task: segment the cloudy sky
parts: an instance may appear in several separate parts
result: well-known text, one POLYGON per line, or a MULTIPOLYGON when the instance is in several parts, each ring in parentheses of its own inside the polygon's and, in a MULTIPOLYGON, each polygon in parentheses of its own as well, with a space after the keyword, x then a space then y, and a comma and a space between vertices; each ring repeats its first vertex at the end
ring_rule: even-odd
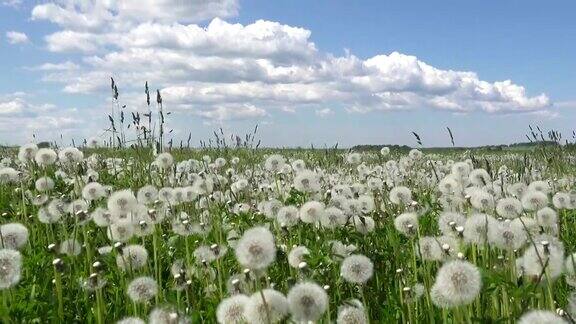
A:
POLYGON ((411 131, 419 132, 426 146, 449 146, 446 126, 453 130, 457 144, 469 146, 523 141, 529 124, 562 131, 567 138, 576 126, 576 32, 574 0, 549 2, 526 0, 463 1, 459 0, 426 1, 192 0, 69 0, 47 1, 0 0, 0 143, 25 143, 35 137, 50 140, 64 139, 62 143, 103 135, 111 105, 110 76, 116 80, 126 112, 146 110, 145 81, 163 94, 165 109, 172 112, 167 121, 176 143, 192 134, 193 143, 208 139, 213 130, 221 127, 228 133, 244 134, 260 124, 260 137, 265 146, 308 146, 370 144, 415 144, 411 131))

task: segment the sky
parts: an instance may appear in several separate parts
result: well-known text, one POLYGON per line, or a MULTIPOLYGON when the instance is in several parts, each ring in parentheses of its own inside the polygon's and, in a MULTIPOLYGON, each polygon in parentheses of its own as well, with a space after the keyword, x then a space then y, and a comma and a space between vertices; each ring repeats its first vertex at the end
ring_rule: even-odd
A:
POLYGON ((576 25, 574 21, 575 1, 455 1, 417 1, 189 0, 68 0, 48 1, 0 0, 0 144, 22 144, 30 141, 53 140, 65 145, 88 138, 107 139, 108 116, 113 106, 109 77, 113 77, 119 89, 119 103, 127 113, 147 111, 144 83, 148 82, 152 91, 160 89, 165 110, 171 112, 166 125, 175 144, 191 135, 193 145, 210 138, 213 131, 222 128, 226 134, 247 134, 258 124, 261 143, 268 147, 331 146, 349 147, 358 144, 417 144, 411 132, 419 133, 424 146, 450 146, 447 127, 451 128, 458 147, 523 142, 529 125, 538 125, 544 130, 558 130, 571 141, 576 105, 576 25))

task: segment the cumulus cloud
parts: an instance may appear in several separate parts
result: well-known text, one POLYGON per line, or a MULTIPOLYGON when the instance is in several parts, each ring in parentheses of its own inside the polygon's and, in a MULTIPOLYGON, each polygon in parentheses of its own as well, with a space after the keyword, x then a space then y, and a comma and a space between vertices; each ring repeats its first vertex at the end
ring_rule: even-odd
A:
POLYGON ((35 103, 30 96, 24 93, 15 93, 11 94, 0 95, 0 134, 4 134, 8 135, 12 142, 18 141, 20 142, 31 139, 24 137, 35 135, 40 139, 55 139, 61 134, 69 132, 82 130, 86 125, 86 121, 80 113, 74 108, 66 109, 47 103, 35 103))
POLYGON ((320 117, 325 117, 334 113, 333 112, 330 108, 322 108, 324 109, 319 109, 315 111, 315 114, 320 117))
POLYGON ((6 6, 10 7, 17 8, 22 4, 22 0, 2 0, 0 3, 2 6, 6 6))
POLYGON ((7 31, 6 34, 7 39, 10 44, 21 44, 30 42, 28 37, 25 33, 14 31, 7 31))
POLYGON ((350 113, 368 113, 376 111, 423 109, 445 110, 460 113, 479 111, 490 113, 532 112, 546 110, 553 105, 545 94, 529 95, 524 87, 507 80, 492 82, 483 80, 474 72, 439 69, 413 56, 395 52, 362 59, 348 52, 341 57, 317 50, 310 30, 270 21, 259 20, 247 25, 227 22, 221 18, 237 15, 238 1, 217 0, 211 1, 150 1, 149 7, 140 1, 69 1, 37 5, 31 12, 34 20, 48 20, 61 28, 46 37, 47 49, 54 52, 81 53, 82 59, 76 62, 48 63, 38 68, 44 72, 43 80, 62 84, 66 93, 93 93, 107 90, 110 75, 115 78, 128 98, 135 100, 145 81, 161 89, 166 105, 176 110, 187 111, 207 119, 220 120, 263 118, 272 110, 289 111, 312 109, 321 117, 333 113, 333 109, 342 109, 350 113), (210 19, 207 24, 198 23, 210 19))

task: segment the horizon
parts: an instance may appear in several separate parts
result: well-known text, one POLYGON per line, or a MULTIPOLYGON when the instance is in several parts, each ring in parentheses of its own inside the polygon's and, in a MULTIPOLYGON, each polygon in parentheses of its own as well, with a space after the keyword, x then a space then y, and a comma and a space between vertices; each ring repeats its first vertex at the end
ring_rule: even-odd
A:
POLYGON ((576 11, 576 2, 562 1, 551 7, 537 1, 486 2, 481 4, 452 1, 423 3, 366 1, 361 3, 282 1, 277 2, 230 0, 180 2, 171 0, 139 2, 91 1, 68 0, 40 2, 0 0, 0 67, 7 72, 0 75, 0 143, 23 144, 34 139, 71 142, 94 137, 104 138, 111 106, 110 77, 115 79, 120 91, 119 105, 126 105, 125 113, 146 111, 144 83, 148 82, 152 91, 160 89, 169 116, 166 122, 175 144, 192 132, 193 144, 212 137, 212 132, 221 127, 226 135, 247 133, 258 123, 261 144, 270 147, 306 147, 372 145, 417 145, 412 132, 418 133, 429 147, 451 147, 446 127, 452 128, 456 147, 474 147, 526 141, 527 126, 537 124, 544 130, 555 129, 566 135, 572 134, 576 103, 572 89, 576 81, 576 32, 569 13, 576 11))

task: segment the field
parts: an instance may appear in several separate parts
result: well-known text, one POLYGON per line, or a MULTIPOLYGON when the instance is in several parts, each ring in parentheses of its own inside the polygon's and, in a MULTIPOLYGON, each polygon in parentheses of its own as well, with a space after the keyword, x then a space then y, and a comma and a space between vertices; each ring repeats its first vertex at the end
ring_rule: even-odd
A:
POLYGON ((276 323, 280 322, 371 323, 573 323, 576 310, 574 252, 576 244, 575 151, 567 146, 547 145, 498 151, 476 150, 388 150, 355 151, 335 149, 263 149, 248 145, 236 148, 173 149, 158 155, 144 145, 131 148, 39 148, 31 143, 16 150, 4 149, 0 169, 0 287, 2 291, 1 322, 72 323, 276 323))

